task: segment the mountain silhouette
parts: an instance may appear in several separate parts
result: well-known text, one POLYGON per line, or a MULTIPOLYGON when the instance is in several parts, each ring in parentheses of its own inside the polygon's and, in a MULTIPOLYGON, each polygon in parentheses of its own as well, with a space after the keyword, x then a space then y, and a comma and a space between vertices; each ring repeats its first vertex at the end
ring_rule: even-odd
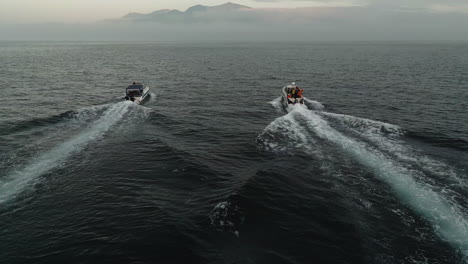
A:
POLYGON ((231 20, 235 17, 235 13, 239 14, 243 11, 251 9, 250 7, 229 2, 221 5, 213 6, 196 5, 189 8, 184 12, 174 9, 173 10, 165 9, 158 10, 147 14, 137 13, 130 13, 121 18, 124 20, 138 22, 160 22, 164 23, 185 22, 193 23, 194 22, 207 22, 220 19, 224 16, 225 20, 231 20))

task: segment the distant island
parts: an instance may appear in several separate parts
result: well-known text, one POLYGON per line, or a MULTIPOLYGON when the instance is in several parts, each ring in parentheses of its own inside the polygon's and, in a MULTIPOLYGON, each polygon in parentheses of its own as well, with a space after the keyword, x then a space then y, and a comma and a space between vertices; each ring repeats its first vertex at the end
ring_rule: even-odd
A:
POLYGON ((146 13, 129 13, 121 17, 86 23, 68 23, 16 24, 0 23, 0 40, 52 40, 155 41, 319 41, 399 41, 468 40, 468 27, 459 26, 468 24, 468 12, 462 9, 449 11, 435 9, 428 6, 424 8, 410 8, 400 4, 382 5, 375 2, 364 5, 335 5, 294 8, 255 8, 230 2, 215 6, 195 5, 184 11, 173 9, 162 9, 146 13))
POLYGON ((163 9, 148 13, 129 13, 121 18, 103 21, 106 22, 121 22, 139 23, 150 22, 164 24, 204 24, 217 23, 256 24, 269 24, 273 23, 286 24, 306 24, 318 18, 325 16, 337 16, 362 9, 361 7, 348 6, 334 7, 315 7, 293 8, 255 8, 230 2, 224 4, 214 6, 196 5, 189 8, 185 11, 181 11, 176 9, 163 9))
POLYGON ((222 18, 226 19, 230 21, 235 20, 235 16, 224 16, 227 15, 239 15, 236 17, 240 18, 245 16, 245 11, 253 10, 251 7, 229 2, 221 5, 213 6, 196 5, 189 8, 184 12, 174 9, 161 9, 147 14, 137 13, 129 13, 119 20, 137 22, 150 22, 173 23, 182 23, 205 22, 209 22, 214 20, 218 20, 222 18))

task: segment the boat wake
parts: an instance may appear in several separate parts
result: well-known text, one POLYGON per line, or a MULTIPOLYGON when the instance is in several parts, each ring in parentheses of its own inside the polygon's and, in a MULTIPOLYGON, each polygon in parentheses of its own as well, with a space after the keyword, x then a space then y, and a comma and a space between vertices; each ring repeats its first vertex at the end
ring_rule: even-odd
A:
POLYGON ((432 225, 433 229, 441 239, 451 244, 464 258, 468 258, 468 225, 466 193, 464 188, 450 188, 454 185, 443 185, 436 178, 446 178, 449 173, 453 182, 465 186, 466 182, 454 172, 449 170, 449 166, 427 157, 413 150, 403 142, 402 138, 405 134, 404 130, 397 126, 382 122, 350 116, 306 109, 298 105, 288 107, 288 114, 278 118, 266 127, 263 133, 259 136, 258 141, 265 150, 277 152, 300 151, 316 155, 323 144, 331 144, 341 153, 345 154, 362 166, 368 169, 379 180, 389 186, 402 203, 406 205, 432 225), (429 165, 439 169, 434 171, 425 169, 429 165))
POLYGON ((309 98, 304 97, 305 103, 309 109, 317 110, 321 110, 325 109, 325 106, 321 103, 317 101, 308 99, 309 98))
POLYGON ((210 220, 212 225, 219 231, 226 231, 234 233, 239 238, 239 226, 243 223, 244 219, 242 215, 238 206, 229 201, 225 201, 217 204, 212 210, 209 215, 210 220))
MULTIPOLYGON (((305 97, 304 96, 305 106, 308 108, 314 110, 320 110, 318 111, 325 109, 325 106, 321 103, 317 101, 311 100, 305 97)), ((285 110, 288 111, 289 108, 294 106, 295 105, 289 106, 289 107, 285 109, 282 102, 282 97, 279 97, 269 102, 278 112, 281 112, 285 110)))
POLYGON ((271 101, 269 103, 279 112, 283 111, 282 104, 281 99, 282 101, 282 97, 278 97, 271 101))
POLYGON ((9 172, 0 178, 0 204, 16 198, 19 194, 29 186, 34 185, 39 177, 44 174, 53 169, 61 166, 65 160, 75 153, 81 150, 90 143, 100 138, 112 127, 121 120, 128 111, 129 107, 134 107, 132 102, 122 102, 118 103, 83 109, 74 113, 74 116, 70 122, 69 127, 79 126, 83 127, 86 123, 94 117, 100 116, 92 122, 77 134, 48 150, 32 158, 26 165, 9 172))

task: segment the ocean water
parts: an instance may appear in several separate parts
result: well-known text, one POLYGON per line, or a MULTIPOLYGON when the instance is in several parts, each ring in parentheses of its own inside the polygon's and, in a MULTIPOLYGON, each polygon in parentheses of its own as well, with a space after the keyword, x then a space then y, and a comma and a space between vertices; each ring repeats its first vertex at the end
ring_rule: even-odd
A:
POLYGON ((432 263, 468 263, 468 43, 31 43, 2 42, 0 46, 0 78, 1 82, 0 115, 0 263, 432 263), (151 87, 151 97, 142 107, 123 100, 125 86, 136 79, 151 87), (306 106, 284 107, 281 102, 281 88, 292 80, 305 89, 306 106))

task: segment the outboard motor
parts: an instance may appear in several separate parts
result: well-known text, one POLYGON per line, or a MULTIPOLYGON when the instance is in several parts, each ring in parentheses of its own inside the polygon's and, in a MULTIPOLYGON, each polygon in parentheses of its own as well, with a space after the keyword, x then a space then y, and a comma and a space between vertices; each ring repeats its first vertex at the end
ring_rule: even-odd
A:
POLYGON ((132 97, 130 99, 133 103, 135 99, 136 98, 132 97))

